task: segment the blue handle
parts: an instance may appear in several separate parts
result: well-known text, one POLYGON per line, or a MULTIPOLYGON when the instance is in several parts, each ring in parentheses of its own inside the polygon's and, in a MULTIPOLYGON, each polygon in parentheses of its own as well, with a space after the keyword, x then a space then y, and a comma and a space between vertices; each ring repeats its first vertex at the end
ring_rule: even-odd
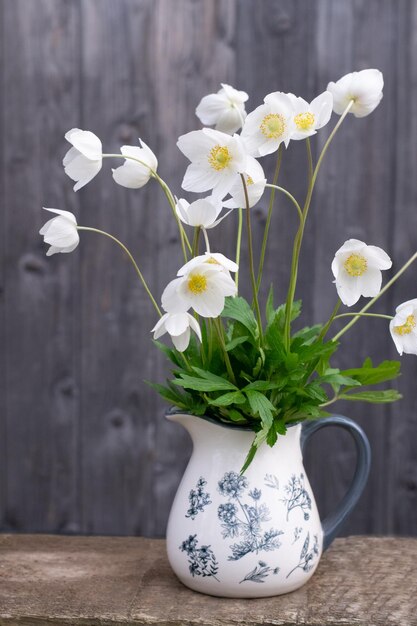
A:
POLYGON ((326 550, 330 545, 339 532, 341 527, 355 506, 363 491, 367 481, 370 469, 371 459, 371 451, 369 442, 363 430, 351 419, 341 416, 331 416, 331 417, 320 419, 313 421, 306 421, 302 423, 301 444, 301 448, 303 452, 307 442, 314 433, 324 427, 334 425, 342 427, 352 435, 355 443, 357 454, 357 464, 352 482, 347 492, 339 504, 334 512, 330 514, 323 520, 322 525, 324 534, 323 543, 323 549, 326 550))

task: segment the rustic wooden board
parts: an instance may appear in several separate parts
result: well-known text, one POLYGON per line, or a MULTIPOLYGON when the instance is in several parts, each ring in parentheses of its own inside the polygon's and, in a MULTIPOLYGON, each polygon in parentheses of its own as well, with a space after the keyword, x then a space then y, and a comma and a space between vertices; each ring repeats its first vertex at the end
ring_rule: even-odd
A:
MULTIPOLYGON (((111 231, 130 247, 157 295, 181 263, 176 229, 161 191, 154 182, 140 191, 124 190, 113 183, 110 171, 120 163, 106 161, 98 177, 76 195, 60 164, 67 147, 62 135, 73 126, 94 130, 102 139, 106 153, 142 138, 158 153, 160 172, 178 195, 186 161, 174 146, 178 135, 198 127, 193 111, 200 98, 226 81, 250 92, 250 107, 256 107, 269 90, 291 91, 310 99, 347 71, 375 66, 385 72, 385 99, 373 116, 359 121, 350 116, 333 146, 316 189, 301 262, 298 296, 304 299, 305 323, 322 321, 333 307, 335 294, 329 267, 336 247, 353 236, 390 250, 397 269, 415 250, 417 190, 416 164, 417 6, 413 1, 393 3, 389 0, 134 0, 7 0, 0 4, 1 52, 0 139, 3 260, 0 272, 0 316, 3 348, 0 352, 0 528, 7 530, 163 535, 169 507, 190 451, 188 435, 163 419, 164 405, 142 381, 162 379, 168 369, 148 339, 155 317, 125 256, 110 241, 86 232, 76 253, 46 258, 37 231, 45 220, 41 205, 76 211, 81 223, 111 231)), ((416 359, 405 356, 399 387, 406 398, 394 407, 341 406, 339 410, 359 420, 370 437, 374 457, 370 483, 345 532, 417 534, 416 359)), ((322 512, 329 511, 347 488, 353 471, 354 453, 348 437, 332 429, 315 437, 307 454, 308 471, 322 512)), ((275 280, 277 299, 284 298, 295 217, 284 199, 277 199, 266 266, 266 283, 275 280)), ((377 361, 397 354, 383 322, 365 320, 344 339, 339 364, 349 366, 360 362, 369 354, 377 361)), ((302 199, 305 192, 305 146, 300 141, 285 154, 281 182, 302 199)), ((415 296, 414 270, 383 300, 379 309, 390 311, 400 302, 415 296)), ((231 216, 213 239, 216 248, 233 255, 236 223, 231 216)), ((267 210, 266 196, 253 213, 254 239, 258 252, 267 210)), ((328 133, 325 129, 317 139, 320 147, 328 133)), ((241 288, 248 294, 248 282, 243 275, 241 288)), ((271 157, 266 168, 271 176, 274 163, 271 157)))
POLYGON ((191 591, 179 582, 171 570, 166 557, 164 541, 140 538, 66 537, 20 535, 0 537, 0 622, 1 626, 64 624, 93 626, 155 624, 159 626, 254 626, 271 624, 289 626, 302 624, 306 626, 415 626, 417 622, 417 580, 415 576, 415 563, 417 556, 417 539, 354 537, 338 539, 323 557, 315 574, 305 586, 290 594, 256 600, 226 599, 207 596, 191 591))

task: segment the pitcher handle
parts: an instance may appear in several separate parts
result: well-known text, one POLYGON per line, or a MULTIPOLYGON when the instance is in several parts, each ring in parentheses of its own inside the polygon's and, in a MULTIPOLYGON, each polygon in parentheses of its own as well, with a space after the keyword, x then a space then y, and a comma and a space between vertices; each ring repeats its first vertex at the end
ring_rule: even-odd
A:
POLYGON ((370 469, 371 459, 371 451, 369 442, 364 432, 360 426, 352 420, 343 416, 331 416, 331 417, 310 421, 302 422, 301 447, 303 453, 306 443, 314 433, 324 427, 334 425, 342 427, 350 433, 354 440, 357 454, 357 463, 351 485, 334 512, 330 514, 323 520, 322 525, 324 534, 323 541, 323 549, 326 550, 337 535, 341 527, 346 520, 359 499, 363 491, 367 481, 370 469))

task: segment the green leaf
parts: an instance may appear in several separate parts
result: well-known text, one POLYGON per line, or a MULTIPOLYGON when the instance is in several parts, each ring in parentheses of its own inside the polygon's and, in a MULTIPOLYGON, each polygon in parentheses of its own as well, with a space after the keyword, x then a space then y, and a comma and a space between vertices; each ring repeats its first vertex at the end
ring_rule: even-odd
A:
POLYGON ((220 396, 215 399, 210 399, 208 404, 221 407, 222 406, 228 406, 232 404, 242 404, 246 402, 245 396, 239 391, 234 391, 236 392, 231 392, 224 394, 220 396))
POLYGON ((187 408, 187 404, 181 394, 176 390, 171 390, 170 388, 160 384, 159 384, 146 381, 144 382, 158 392, 161 397, 168 402, 173 405, 183 409, 187 408))
POLYGON ((352 401, 358 401, 374 403, 386 403, 393 402, 402 398, 401 394, 395 390, 384 390, 380 391, 366 391, 351 393, 341 394, 339 397, 340 399, 352 401))
POLYGON ((267 429, 272 425, 273 419, 273 411, 275 411, 275 408, 272 404, 263 394, 258 391, 249 389, 249 390, 244 389, 244 392, 248 399, 252 411, 255 416, 259 415, 262 423, 263 429, 267 429))
POLYGON ((364 386, 376 384, 388 381, 394 379, 400 375, 400 371, 401 363, 398 361, 384 361, 374 368, 371 361, 368 357, 365 361, 362 367, 353 369, 344 370, 340 372, 342 375, 351 377, 356 379, 364 386))
POLYGON ((265 391, 279 389, 283 386, 283 381, 278 382, 270 381, 257 380, 252 382, 241 390, 245 392, 250 390, 261 391, 265 391))
POLYGON ((252 462, 255 455, 258 447, 255 443, 256 437, 250 448, 247 456, 244 463, 240 471, 241 476, 244 473, 251 463, 252 462))
POLYGON ((237 389, 234 385, 225 379, 213 375, 213 378, 218 380, 213 380, 194 377, 185 374, 181 374, 181 379, 176 378, 172 381, 174 385, 197 391, 216 391, 229 390, 236 391, 237 389))
POLYGON ((179 355, 179 353, 162 343, 158 341, 154 340, 153 343, 157 346, 159 350, 165 354, 168 358, 172 362, 177 366, 178 366, 182 367, 183 363, 179 355))
POLYGON ((363 385, 358 380, 347 376, 340 373, 334 372, 336 373, 326 374, 320 377, 319 380, 320 383, 326 383, 333 384, 341 386, 345 386, 354 387, 363 385))
POLYGON ((258 339, 258 326, 252 309, 247 301, 241 297, 227 297, 225 301, 225 306, 221 315, 221 316, 235 320, 241 323, 250 333, 254 339, 258 339))
POLYGON ((249 338, 247 335, 243 335, 245 336, 240 336, 236 337, 226 344, 226 351, 231 351, 239 345, 246 342, 249 338))

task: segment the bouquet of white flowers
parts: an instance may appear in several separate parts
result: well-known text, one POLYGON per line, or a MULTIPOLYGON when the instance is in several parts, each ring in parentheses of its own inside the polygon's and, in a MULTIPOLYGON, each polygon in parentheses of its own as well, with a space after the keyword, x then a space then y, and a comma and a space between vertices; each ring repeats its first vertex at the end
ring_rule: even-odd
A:
POLYGON ((153 178, 161 186, 179 230, 184 264, 162 293, 161 310, 133 256, 121 242, 105 231, 78 225, 75 216, 67 211, 46 209, 57 214, 39 231, 50 246, 47 255, 73 251, 79 243, 79 231, 93 231, 109 237, 121 246, 130 259, 159 319, 153 329, 155 343, 173 363, 173 379, 153 386, 171 405, 198 416, 204 415, 220 422, 250 428, 256 433, 243 469, 249 465, 258 447, 265 441, 271 447, 292 423, 327 416, 326 408, 339 399, 370 402, 391 402, 401 397, 396 390, 369 390, 370 386, 398 377, 400 365, 398 361, 385 361, 375 366, 368 357, 362 365, 343 371, 331 366, 330 359, 339 346, 338 341, 363 315, 388 319, 390 331, 399 353, 417 354, 417 298, 399 305, 394 316, 368 313, 369 309, 417 257, 416 252, 382 289, 382 271, 391 268, 391 259, 382 249, 351 238, 335 253, 332 267, 338 298, 329 319, 323 323, 292 329, 294 320, 300 315, 302 302, 295 300, 300 250, 317 176, 326 153, 336 133, 349 113, 357 117, 368 116, 382 100, 383 79, 380 71, 371 69, 345 75, 310 103, 290 93, 274 92, 264 97, 264 103, 249 114, 245 111, 246 93, 224 84, 218 93, 204 96, 195 112, 203 124, 215 127, 190 132, 180 137, 177 146, 190 162, 182 183, 183 190, 206 195, 190 202, 183 198, 178 199, 159 175, 157 157, 141 139, 140 146, 122 146, 119 154, 103 154, 101 140, 90 131, 72 129, 64 136, 72 145, 63 162, 67 175, 75 181, 75 191, 87 184, 101 170, 103 158, 123 159, 125 163, 111 171, 115 182, 131 189, 141 188, 153 178), (286 302, 276 308, 271 287, 263 315, 258 295, 261 283, 275 196, 277 192, 286 196, 299 217, 299 226, 295 236, 286 302), (301 204, 289 190, 277 184, 284 150, 292 141, 305 140, 309 184, 305 200, 301 204), (235 259, 230 259, 210 247, 209 232, 224 220, 237 217, 235 259), (251 226, 251 210, 268 189, 269 206, 259 261, 255 263, 251 226), (239 295, 239 267, 244 221, 246 228, 252 296, 251 303, 239 295), (315 164, 309 139, 330 122, 332 112, 340 115, 315 164), (268 183, 259 159, 277 151, 277 164, 272 182, 268 183), (327 335, 335 319, 351 316, 347 324, 330 339, 327 335), (361 297, 372 299, 357 312, 339 313, 341 304, 351 308, 361 297), (155 341, 166 333, 170 335, 174 348, 155 341))

